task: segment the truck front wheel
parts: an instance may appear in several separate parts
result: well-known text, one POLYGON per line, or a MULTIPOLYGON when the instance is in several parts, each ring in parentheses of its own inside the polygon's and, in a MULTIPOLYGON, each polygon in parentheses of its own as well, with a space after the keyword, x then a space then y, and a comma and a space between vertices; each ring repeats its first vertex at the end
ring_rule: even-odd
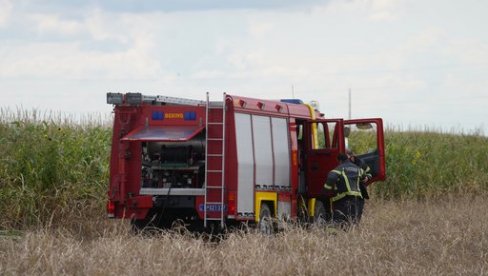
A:
POLYGON ((258 227, 259 231, 261 234, 270 235, 274 233, 274 227, 270 209, 268 205, 264 203, 261 206, 258 227))
POLYGON ((318 200, 317 200, 315 204, 314 217, 313 221, 316 226, 324 226, 327 222, 327 217, 326 210, 322 201, 318 200))

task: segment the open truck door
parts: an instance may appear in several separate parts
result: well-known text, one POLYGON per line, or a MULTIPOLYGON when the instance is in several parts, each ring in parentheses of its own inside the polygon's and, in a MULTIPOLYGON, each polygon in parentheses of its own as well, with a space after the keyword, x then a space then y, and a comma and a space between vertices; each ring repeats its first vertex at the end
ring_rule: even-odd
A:
POLYGON ((313 198, 323 196, 323 186, 327 177, 327 174, 339 164, 337 157, 339 153, 345 153, 347 149, 352 150, 353 153, 370 167, 372 175, 372 179, 368 180, 368 184, 377 181, 385 180, 386 174, 384 147, 384 139, 382 119, 376 118, 372 119, 345 120, 339 119, 322 119, 306 122, 305 133, 306 139, 305 163, 307 196, 313 198))
POLYGON ((311 198, 320 197, 323 193, 323 186, 329 172, 335 168, 338 164, 337 158, 338 154, 345 151, 344 127, 344 123, 342 119, 321 119, 305 123, 307 124, 305 133, 307 137, 307 149, 305 153, 307 196, 311 198))
POLYGON ((346 149, 351 150, 355 156, 363 161, 370 167, 372 175, 372 179, 368 181, 368 184, 377 181, 385 180, 386 176, 384 141, 383 124, 382 119, 378 118, 373 118, 369 119, 357 119, 344 121, 344 132, 346 149))

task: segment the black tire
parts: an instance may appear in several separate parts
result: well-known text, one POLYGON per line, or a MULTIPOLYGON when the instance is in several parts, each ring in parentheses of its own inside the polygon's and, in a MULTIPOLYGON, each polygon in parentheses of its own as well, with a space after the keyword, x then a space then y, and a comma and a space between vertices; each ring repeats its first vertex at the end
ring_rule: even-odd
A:
POLYGON ((150 222, 146 219, 132 219, 131 222, 131 226, 133 233, 137 234, 141 234, 145 232, 147 230, 149 223, 150 222))
POLYGON ((270 235, 274 233, 274 227, 270 209, 268 205, 264 203, 261 206, 258 227, 258 231, 262 234, 266 235, 270 235))
POLYGON ((327 224, 327 214, 326 210, 322 201, 318 200, 317 200, 315 204, 314 215, 313 221, 314 225, 319 226, 323 226, 327 224))
POLYGON ((152 232, 156 232, 160 227, 158 223, 160 219, 160 215, 155 212, 151 210, 144 219, 132 219, 131 222, 132 231, 136 234, 147 234, 152 232))

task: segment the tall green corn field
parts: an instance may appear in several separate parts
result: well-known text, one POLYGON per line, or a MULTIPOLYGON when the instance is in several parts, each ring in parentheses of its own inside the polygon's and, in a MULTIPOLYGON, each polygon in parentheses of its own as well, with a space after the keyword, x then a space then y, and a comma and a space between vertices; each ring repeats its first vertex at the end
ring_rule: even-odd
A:
POLYGON ((399 132, 387 130, 385 134, 385 138, 387 173, 387 180, 382 183, 375 183, 373 190, 376 195, 383 198, 396 198, 400 197, 411 198, 423 198, 440 197, 450 194, 480 193, 488 191, 488 138, 480 135, 465 135, 445 134, 430 132, 399 132))
MULTIPOLYGON (((31 113, 24 112, 18 115, 2 111, 0 115, 0 214, 0 229, 34 227, 40 225, 52 225, 100 220, 104 218, 104 210, 107 189, 111 134, 111 128, 100 122, 75 123, 57 118, 31 113)), ((387 171, 387 181, 371 185, 371 193, 376 197, 388 199, 403 198, 422 198, 441 197, 447 195, 482 193, 488 191, 488 138, 477 135, 465 135, 443 134, 431 132, 403 132, 387 130, 385 136, 387 171)))
POLYGON ((106 198, 106 184, 108 176, 108 163, 110 134, 110 129, 99 124, 84 123, 78 124, 67 122, 57 118, 37 119, 35 112, 29 116, 14 116, 14 120, 0 119, 0 211, 2 215, 0 219, 0 228, 17 228, 76 219, 82 219, 89 214, 100 213, 106 198))

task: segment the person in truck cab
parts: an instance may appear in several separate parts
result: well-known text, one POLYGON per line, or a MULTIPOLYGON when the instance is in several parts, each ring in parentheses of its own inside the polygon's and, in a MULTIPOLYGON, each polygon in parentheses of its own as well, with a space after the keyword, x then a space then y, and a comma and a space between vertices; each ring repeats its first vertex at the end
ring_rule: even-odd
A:
POLYGON ((366 175, 363 169, 352 162, 346 154, 340 153, 338 157, 340 164, 328 174, 326 182, 324 185, 326 191, 332 192, 332 196, 331 200, 333 211, 333 222, 344 229, 348 229, 351 224, 359 223, 362 215, 364 204, 364 199, 361 192, 360 183, 366 179, 366 175))

